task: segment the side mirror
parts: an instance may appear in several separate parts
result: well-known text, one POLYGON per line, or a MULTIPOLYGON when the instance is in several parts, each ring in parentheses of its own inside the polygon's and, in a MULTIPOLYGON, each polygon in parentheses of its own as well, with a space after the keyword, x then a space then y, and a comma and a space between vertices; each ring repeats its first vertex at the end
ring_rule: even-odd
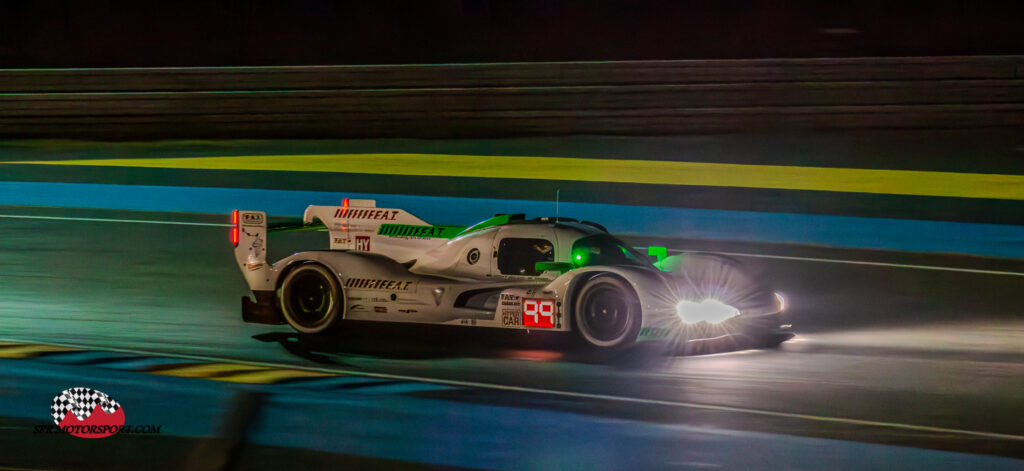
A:
POLYGON ((565 262, 535 262, 535 271, 540 272, 552 271, 556 271, 560 273, 564 273, 572 269, 572 264, 565 262))

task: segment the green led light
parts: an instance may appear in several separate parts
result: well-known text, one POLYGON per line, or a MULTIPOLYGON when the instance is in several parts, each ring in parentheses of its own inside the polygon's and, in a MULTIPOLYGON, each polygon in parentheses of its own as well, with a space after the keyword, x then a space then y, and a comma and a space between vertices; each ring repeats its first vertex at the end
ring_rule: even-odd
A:
POLYGON ((582 247, 575 247, 571 252, 570 260, 572 264, 575 268, 579 268, 587 265, 590 260, 591 255, 586 248, 582 247))

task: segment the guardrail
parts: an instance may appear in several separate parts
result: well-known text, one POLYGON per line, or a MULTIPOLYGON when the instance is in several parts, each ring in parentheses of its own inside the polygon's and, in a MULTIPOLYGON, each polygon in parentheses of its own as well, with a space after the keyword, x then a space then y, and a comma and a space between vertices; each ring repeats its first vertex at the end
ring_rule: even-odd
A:
POLYGON ((1014 127, 1024 125, 1024 56, 814 59, 341 66, 115 69, 16 69, 0 71, 0 137, 103 137, 126 138, 181 137, 462 137, 584 133, 645 135, 802 129, 1014 127))

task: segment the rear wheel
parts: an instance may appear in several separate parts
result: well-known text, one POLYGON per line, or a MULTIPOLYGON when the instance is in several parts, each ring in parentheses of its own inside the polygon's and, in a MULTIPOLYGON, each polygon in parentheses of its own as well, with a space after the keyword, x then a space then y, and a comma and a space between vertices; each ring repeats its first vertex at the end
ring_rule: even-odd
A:
POLYGON ((314 264, 306 264, 291 270, 286 276, 279 291, 279 297, 283 316, 290 326, 302 333, 321 333, 332 327, 341 316, 343 308, 343 295, 336 277, 322 265, 314 264))
POLYGON ((632 288, 619 278, 609 275, 600 275, 586 281, 577 295, 573 310, 573 322, 578 338, 586 345, 596 350, 607 351, 622 349, 634 344, 641 326, 641 307, 638 299, 632 288))

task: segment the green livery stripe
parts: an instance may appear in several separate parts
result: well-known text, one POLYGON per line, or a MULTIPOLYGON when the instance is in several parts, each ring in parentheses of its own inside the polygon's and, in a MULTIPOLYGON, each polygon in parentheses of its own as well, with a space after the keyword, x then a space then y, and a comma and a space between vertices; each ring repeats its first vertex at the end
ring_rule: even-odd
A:
POLYGON ((379 228, 377 234, 385 236, 396 237, 438 238, 445 238, 449 239, 453 238, 464 230, 466 226, 432 226, 414 225, 392 224, 382 224, 379 228))
POLYGON ((294 171, 366 174, 559 180, 564 181, 630 183, 799 190, 879 194, 1024 200, 1024 175, 989 174, 907 170, 888 170, 664 161, 573 158, 394 153, 380 154, 270 155, 218 157, 80 160, 13 162, 28 164, 232 170, 294 171))

